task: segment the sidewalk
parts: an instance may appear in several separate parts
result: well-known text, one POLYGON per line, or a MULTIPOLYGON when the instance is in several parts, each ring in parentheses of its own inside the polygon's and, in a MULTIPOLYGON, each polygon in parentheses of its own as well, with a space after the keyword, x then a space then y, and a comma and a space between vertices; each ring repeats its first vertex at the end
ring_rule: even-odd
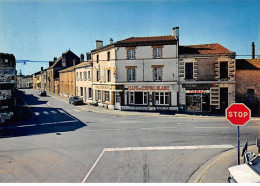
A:
MULTIPOLYGON (((189 183, 228 183, 228 170, 227 170, 229 167, 237 165, 237 148, 236 148, 224 152, 220 154, 209 160, 196 171, 191 177, 188 182, 189 183)), ((258 155, 256 145, 252 145, 248 147, 248 151, 253 152, 258 155)), ((241 157, 240 160, 240 164, 244 163, 243 157, 241 157)), ((240 152, 242 152, 242 148, 241 146, 240 152)))
MULTIPOLYGON (((195 114, 190 113, 186 113, 166 112, 157 112, 137 111, 126 111, 114 110, 110 110, 106 108, 97 106, 87 105, 86 104, 84 105, 78 106, 88 111, 93 112, 105 114, 109 114, 123 116, 138 116, 157 117, 167 117, 186 118, 195 118, 206 119, 210 118, 221 119, 225 119, 225 116, 217 115, 215 115, 211 113, 207 114, 203 113, 193 113, 195 114)), ((69 105, 68 97, 62 96, 48 92, 47 93, 47 94, 54 97, 64 101, 68 103, 69 105)), ((251 120, 259 120, 260 122, 260 117, 253 117, 255 118, 251 118, 251 120)))

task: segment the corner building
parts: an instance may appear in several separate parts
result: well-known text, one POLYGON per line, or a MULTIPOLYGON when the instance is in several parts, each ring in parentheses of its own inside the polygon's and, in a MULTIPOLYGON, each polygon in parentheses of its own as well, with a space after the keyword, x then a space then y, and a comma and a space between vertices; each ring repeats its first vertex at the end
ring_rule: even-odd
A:
POLYGON ((93 79, 92 83, 94 99, 97 105, 106 107, 110 109, 129 110, 178 110, 177 97, 178 86, 177 82, 178 78, 178 38, 179 28, 175 27, 172 31, 172 35, 147 37, 133 37, 113 43, 112 39, 110 39, 110 45, 103 46, 103 41, 96 41, 96 49, 92 51, 93 61, 93 79))

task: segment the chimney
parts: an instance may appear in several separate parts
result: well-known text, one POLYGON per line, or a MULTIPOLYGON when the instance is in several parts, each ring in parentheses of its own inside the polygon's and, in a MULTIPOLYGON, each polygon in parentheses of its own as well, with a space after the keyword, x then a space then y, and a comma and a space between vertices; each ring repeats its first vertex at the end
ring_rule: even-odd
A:
POLYGON ((80 62, 83 62, 84 60, 84 56, 83 52, 80 56, 80 62))
POLYGON ((179 27, 174 27, 172 30, 172 36, 175 36, 178 40, 179 38, 179 27))
POLYGON ((76 64, 76 59, 73 59, 73 66, 77 65, 76 64))
POLYGON ((41 71, 43 71, 43 67, 41 67, 41 71))
POLYGON ((110 38, 110 44, 113 44, 113 40, 114 39, 110 38))
POLYGON ((96 49, 102 48, 103 46, 103 41, 99 40, 96 40, 96 49))
POLYGON ((49 61, 49 67, 50 67, 55 63, 53 61, 49 61))
POLYGON ((89 51, 86 55, 87 56, 87 60, 88 60, 92 59, 91 54, 89 51))
POLYGON ((53 61, 54 63, 57 59, 57 57, 54 57, 53 61))
POLYGON ((255 59, 255 45, 253 41, 252 43, 252 47, 251 45, 252 53, 252 59, 255 59))

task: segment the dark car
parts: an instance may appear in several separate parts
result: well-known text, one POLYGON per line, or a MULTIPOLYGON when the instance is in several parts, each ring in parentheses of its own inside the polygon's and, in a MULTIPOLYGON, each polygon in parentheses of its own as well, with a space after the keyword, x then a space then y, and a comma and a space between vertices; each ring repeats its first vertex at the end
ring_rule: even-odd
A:
POLYGON ((73 96, 69 98, 69 103, 75 105, 83 104, 83 99, 81 97, 77 96, 73 96))
POLYGON ((47 95, 46 91, 39 91, 39 94, 37 95, 42 96, 46 96, 47 95))

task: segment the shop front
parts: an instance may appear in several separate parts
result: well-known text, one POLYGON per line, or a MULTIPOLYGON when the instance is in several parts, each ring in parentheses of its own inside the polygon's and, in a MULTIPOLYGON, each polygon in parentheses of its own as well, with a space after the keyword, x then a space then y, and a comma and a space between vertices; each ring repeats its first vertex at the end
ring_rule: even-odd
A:
POLYGON ((210 111, 210 90, 186 90, 186 110, 189 111, 210 111))
POLYGON ((125 85, 124 88, 124 106, 120 109, 125 110, 178 110, 177 103, 177 86, 175 85, 125 85))

